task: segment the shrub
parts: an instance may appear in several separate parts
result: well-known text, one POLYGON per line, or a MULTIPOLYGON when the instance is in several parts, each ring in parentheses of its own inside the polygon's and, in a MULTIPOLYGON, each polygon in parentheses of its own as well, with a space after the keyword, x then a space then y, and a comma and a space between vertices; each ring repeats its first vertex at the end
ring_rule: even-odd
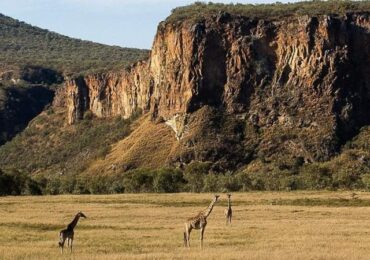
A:
POLYGON ((333 184, 334 188, 345 188, 349 189, 358 188, 362 185, 361 179, 361 175, 355 170, 353 170, 349 168, 344 168, 343 169, 339 169, 339 170, 334 172, 332 176, 333 176, 333 184))
POLYGON ((15 185, 13 177, 9 175, 4 173, 0 170, 0 195, 4 196, 5 195, 12 195, 13 193, 13 189, 15 185))
POLYGON ((32 179, 28 179, 26 184, 26 188, 23 194, 28 195, 42 195, 42 189, 39 183, 36 181, 32 179))
POLYGON ((57 177, 53 177, 49 179, 45 188, 44 193, 45 194, 53 195, 57 195, 61 193, 60 189, 61 183, 60 179, 57 175, 57 177))
POLYGON ((0 196, 9 195, 41 195, 42 193, 40 185, 36 181, 31 179, 30 177, 25 174, 15 170, 9 170, 6 172, 0 170, 0 196))
POLYGON ((125 191, 126 192, 130 193, 147 192, 153 192, 153 175, 151 171, 150 170, 142 169, 135 169, 137 170, 132 170, 125 173, 124 176, 123 180, 123 184, 125 191))
POLYGON ((217 192, 221 190, 221 186, 220 179, 217 175, 211 173, 203 177, 203 187, 202 191, 205 192, 217 192))
POLYGON ((59 192, 64 194, 67 193, 67 194, 71 194, 74 192, 76 184, 76 180, 75 176, 71 175, 65 175, 67 176, 63 176, 60 180, 60 185, 59 192))
POLYGON ((112 179, 108 187, 108 193, 112 194, 123 193, 125 191, 123 182, 121 178, 119 178, 117 177, 112 179))
POLYGON ((204 184, 204 179, 205 177, 208 173, 210 169, 211 165, 210 163, 198 162, 193 162, 191 163, 185 167, 184 173, 184 177, 187 183, 187 190, 193 192, 200 192, 203 190, 204 184))
POLYGON ((170 193, 177 192, 181 191, 183 185, 185 181, 183 177, 183 173, 180 170, 169 168, 165 169, 160 169, 154 172, 153 187, 154 191, 162 193, 162 192, 166 192, 170 193))
POLYGON ((219 176, 219 181, 221 189, 220 192, 224 192, 239 191, 243 188, 244 188, 244 185, 248 183, 247 179, 243 179, 236 173, 228 172, 224 175, 219 176))
POLYGON ((370 190, 370 174, 365 174, 361 176, 361 179, 364 186, 367 190, 370 190))
POLYGON ((108 194, 108 188, 110 185, 109 177, 107 176, 93 176, 95 177, 90 177, 87 186, 88 184, 88 187, 89 193, 94 194, 108 194))
POLYGON ((236 182, 239 187, 239 189, 235 189, 236 192, 236 190, 241 191, 249 191, 253 189, 252 181, 250 177, 245 172, 241 171, 236 173, 233 176, 233 181, 236 182))
POLYGON ((75 183, 73 193, 76 194, 90 194, 90 192, 88 188, 87 181, 88 183, 88 178, 85 176, 77 176, 75 179, 75 183))
POLYGON ((308 189, 313 190, 320 189, 324 189, 332 186, 332 177, 330 172, 328 168, 326 167, 321 166, 318 164, 308 164, 301 168, 299 173, 298 180, 298 187, 301 189, 308 189))

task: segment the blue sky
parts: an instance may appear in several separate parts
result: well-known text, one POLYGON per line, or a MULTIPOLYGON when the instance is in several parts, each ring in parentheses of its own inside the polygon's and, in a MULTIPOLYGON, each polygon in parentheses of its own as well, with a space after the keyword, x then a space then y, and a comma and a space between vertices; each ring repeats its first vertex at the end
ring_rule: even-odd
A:
MULTIPOLYGON (((173 8, 193 3, 196 0, 84 0, 0 0, 0 12, 4 14, 22 21, 69 36, 81 39, 88 40, 111 45, 116 45, 124 47, 132 47, 149 49, 151 47, 158 23, 166 18, 170 13, 173 8)), ((236 1, 228 0, 223 1, 212 1, 228 3, 232 2, 247 3, 266 3, 275 1, 263 0, 248 1, 242 0, 236 1)))

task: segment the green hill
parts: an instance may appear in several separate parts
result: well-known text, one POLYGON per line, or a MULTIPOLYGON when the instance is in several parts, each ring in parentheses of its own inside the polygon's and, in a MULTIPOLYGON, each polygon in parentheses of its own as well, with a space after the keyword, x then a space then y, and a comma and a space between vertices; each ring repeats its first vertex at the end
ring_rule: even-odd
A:
POLYGON ((1 64, 0 71, 5 71, 11 68, 22 68, 26 66, 38 66, 51 69, 68 74, 84 74, 86 73, 113 69, 126 66, 136 61, 147 57, 148 51, 144 50, 105 45, 83 40, 75 39, 33 26, 0 14, 0 56, 1 64))
POLYGON ((53 99, 55 89, 64 82, 64 77, 118 69, 129 65, 148 56, 148 51, 144 50, 111 46, 75 39, 42 29, 0 14, 0 141, 0 145, 12 139, 15 135, 23 130, 33 118, 39 114, 53 99))

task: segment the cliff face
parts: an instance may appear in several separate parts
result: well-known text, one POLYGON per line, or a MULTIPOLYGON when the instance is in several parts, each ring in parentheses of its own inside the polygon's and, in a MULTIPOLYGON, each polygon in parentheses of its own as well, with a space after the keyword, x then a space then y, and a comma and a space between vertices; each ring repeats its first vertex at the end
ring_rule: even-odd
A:
POLYGON ((72 124, 83 116, 88 109, 99 118, 120 115, 126 118, 136 111, 150 112, 153 118, 163 117, 164 121, 175 130, 181 147, 174 151, 167 161, 171 163, 186 163, 194 159, 224 162, 226 168, 237 167, 257 156, 274 160, 276 154, 303 158, 307 161, 327 160, 338 152, 339 146, 356 134, 360 127, 370 123, 370 22, 368 14, 349 14, 345 16, 291 17, 278 20, 252 20, 221 13, 198 22, 185 21, 177 24, 161 23, 148 61, 135 64, 130 69, 117 73, 94 75, 67 81, 64 93, 68 110, 68 123, 72 124))
POLYGON ((62 83, 63 78, 61 74, 53 70, 40 67, 27 65, 22 67, 12 66, 7 66, 5 63, 0 66, 0 146, 9 141, 15 136, 26 128, 29 122, 42 112, 45 107, 53 101, 54 93, 54 89, 51 85, 57 85, 62 83))
POLYGON ((34 86, 22 87, 14 87, 0 88, 0 145, 1 145, 10 140, 17 134, 26 128, 29 122, 43 110, 45 106, 46 106, 52 102, 54 96, 54 92, 40 85, 32 85, 34 86))
POLYGON ((59 95, 64 97, 68 112, 68 123, 72 124, 77 120, 82 118, 85 111, 89 110, 95 115, 99 117, 107 117, 119 115, 127 119, 134 112, 138 110, 148 111, 149 107, 149 101, 151 94, 150 83, 150 79, 147 68, 148 66, 146 62, 138 62, 129 69, 118 73, 111 73, 86 76, 71 80, 67 80, 64 90, 61 90, 59 95))

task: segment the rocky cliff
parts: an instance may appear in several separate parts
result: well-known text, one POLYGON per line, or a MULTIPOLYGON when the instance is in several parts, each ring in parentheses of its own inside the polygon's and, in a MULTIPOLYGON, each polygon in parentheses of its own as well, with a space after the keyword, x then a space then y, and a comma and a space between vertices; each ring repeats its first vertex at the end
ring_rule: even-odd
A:
POLYGON ((370 123, 370 26, 369 13, 349 13, 345 15, 291 16, 279 19, 254 19, 221 12, 197 21, 161 22, 148 61, 133 64, 130 68, 117 73, 96 74, 69 80, 60 94, 66 97, 65 103, 68 109, 68 123, 72 124, 83 117, 88 110, 98 117, 121 116, 125 118, 138 111, 149 113, 156 122, 165 124, 174 129, 179 144, 163 162, 182 165, 193 160, 214 161, 216 169, 237 168, 258 157, 268 161, 284 157, 301 158, 307 162, 328 160, 338 152, 341 145, 357 134, 361 127, 370 123))
POLYGON ((0 145, 1 145, 10 140, 17 134, 25 129, 30 121, 42 111, 46 106, 52 102, 54 94, 53 91, 41 85, 32 85, 34 86, 20 87, 10 87, 4 88, 0 87, 0 145))
POLYGON ((119 115, 125 118, 131 117, 132 113, 138 110, 148 111, 149 107, 149 101, 151 96, 150 79, 147 68, 148 66, 146 62, 138 62, 129 69, 117 73, 97 74, 84 77, 80 77, 72 80, 68 80, 65 85, 65 90, 60 90, 60 95, 62 95, 68 109, 68 123, 72 124, 77 120, 82 118, 85 111, 90 110, 95 115, 99 117, 107 117, 119 115))

